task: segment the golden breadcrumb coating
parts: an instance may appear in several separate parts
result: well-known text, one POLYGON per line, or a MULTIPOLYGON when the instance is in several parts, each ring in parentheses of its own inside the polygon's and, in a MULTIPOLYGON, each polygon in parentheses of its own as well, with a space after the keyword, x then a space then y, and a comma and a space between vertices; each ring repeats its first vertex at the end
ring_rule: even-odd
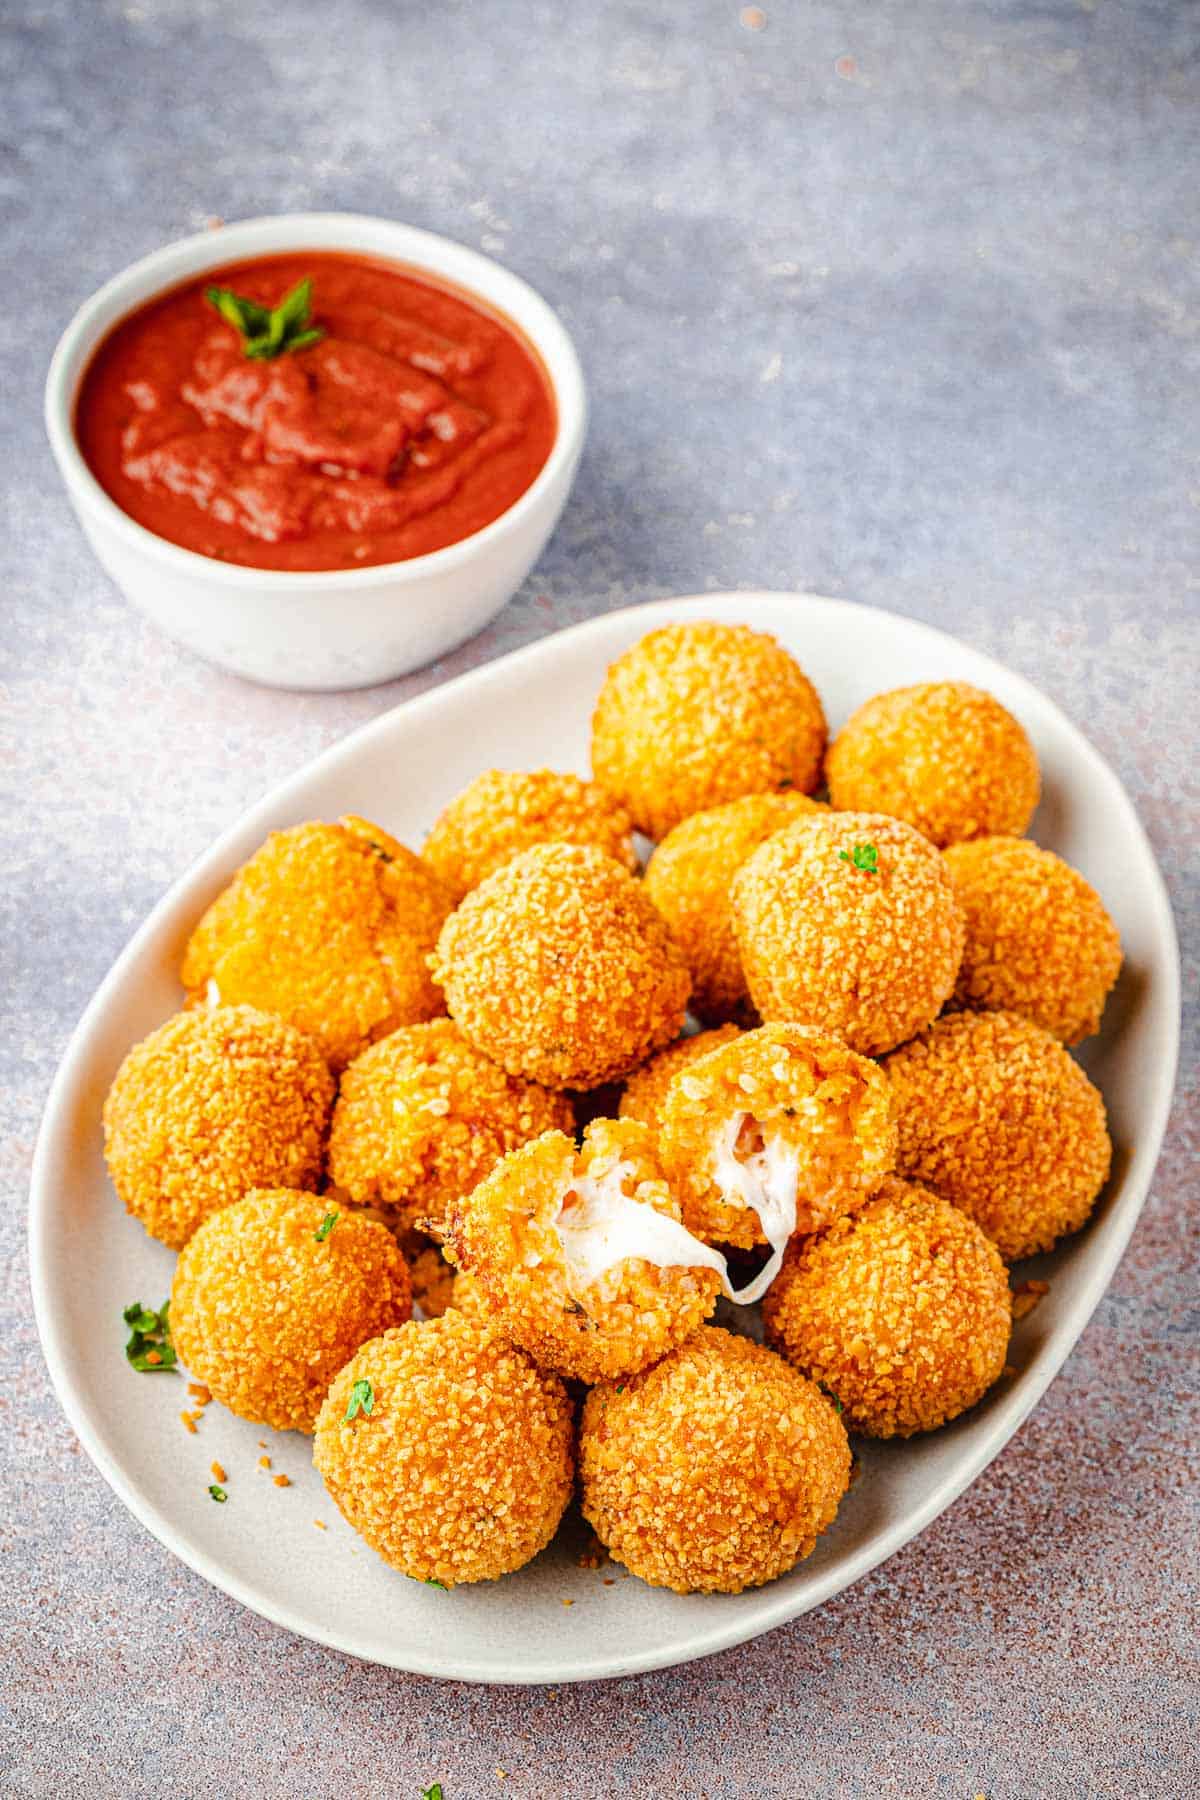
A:
POLYGON ((796 1202, 795 1231, 813 1232, 862 1204, 895 1165, 897 1137, 887 1080, 879 1068, 834 1037, 803 1026, 772 1024, 744 1033, 682 1069, 672 1080, 660 1112, 659 1152, 682 1206, 685 1225, 705 1241, 748 1248, 767 1242, 757 1212, 741 1198, 722 1198, 731 1187, 722 1162, 754 1166, 764 1150, 791 1152, 786 1183, 796 1202))
POLYGON ((172 1287, 170 1317, 174 1346, 190 1374, 238 1416, 276 1428, 311 1432, 332 1378, 366 1340, 407 1320, 411 1313, 410 1280, 402 1255, 386 1227, 353 1213, 340 1213, 321 1239, 316 1235, 334 1211, 327 1198, 287 1189, 260 1189, 222 1210, 200 1227, 180 1254, 172 1287))
POLYGON ((746 795, 790 788, 807 794, 818 785, 827 727, 819 696, 794 659, 772 636, 742 626, 703 621, 653 630, 609 667, 592 721, 592 764, 597 780, 627 806, 636 828, 657 841, 690 814, 746 795))
POLYGON ((118 1197, 150 1234, 178 1250, 207 1217, 262 1185, 314 1186, 322 1176, 324 1144, 336 1084, 315 1040, 281 1020, 245 1006, 223 1006, 212 1010, 180 1012, 126 1054, 104 1104, 105 1159, 118 1197))
POLYGON ((491 1317, 491 1309, 478 1278, 469 1271, 460 1269, 455 1272, 452 1284, 449 1305, 465 1313, 486 1319, 491 1317))
POLYGON ((898 1170, 958 1206, 978 1223, 1008 1262, 1046 1250, 1084 1224, 1107 1177, 1112 1153, 1102 1097, 1061 1044, 1033 1022, 1005 1012, 948 1014, 885 1060, 899 1127, 898 1170))
POLYGON ((953 990, 963 948, 964 922, 944 860, 928 841, 904 822, 877 814, 826 812, 797 822, 762 845, 741 868, 733 882, 733 909, 737 938, 751 998, 764 1019, 804 1022, 834 1033, 864 1055, 878 1055, 907 1039, 936 1017, 953 990))
POLYGON ((344 1070, 332 1121, 329 1149, 330 1177, 358 1202, 382 1204, 395 1210, 399 1224, 440 1226, 450 1202, 470 1192, 504 1154, 550 1129, 573 1130, 574 1116, 569 1099, 507 1072, 472 1046, 452 1020, 441 1019, 397 1030, 362 1054, 344 1070))
POLYGON ((457 1263, 477 1278, 498 1328, 532 1355, 541 1367, 588 1382, 644 1367, 684 1340, 713 1311, 722 1282, 717 1270, 701 1265, 660 1267, 642 1257, 625 1257, 590 1281, 566 1252, 558 1226, 570 1228, 587 1202, 576 1184, 599 1182, 610 1176, 620 1193, 673 1220, 681 1218, 679 1205, 664 1179, 646 1128, 636 1121, 599 1120, 588 1127, 580 1149, 562 1133, 552 1132, 505 1158, 450 1217, 450 1243, 457 1263))
POLYGON ((639 882, 611 858, 593 847, 547 844, 521 854, 473 890, 445 924, 432 965, 456 1023, 478 1048, 509 1071, 551 1087, 588 1089, 619 1078, 678 1035, 684 1020, 689 984, 683 957, 639 882))
POLYGON ((817 1387, 770 1350, 718 1328, 704 1327, 686 1344, 643 1374, 593 1388, 584 1406, 580 1440, 581 1510, 612 1557, 649 1584, 680 1592, 738 1592, 776 1578, 812 1552, 819 1535, 832 1523, 850 1479, 851 1459, 846 1432, 833 1407, 817 1387))
POLYGON ((1119 934, 1100 898, 1084 877, 1053 853, 1021 838, 988 837, 948 847, 944 857, 966 918, 966 940, 954 1000, 974 1010, 1009 1010, 1027 1017, 1070 1045, 1098 1030, 1105 1001, 1119 973, 1122 958, 1119 934))
POLYGON ((738 869, 764 841, 802 816, 822 809, 822 804, 795 790, 781 793, 751 795, 690 816, 674 827, 655 851, 646 869, 645 889, 666 920, 689 965, 693 986, 690 1006, 700 1019, 714 1023, 729 1020, 754 1023, 730 909, 730 885, 738 869))
POLYGON ((384 1560, 414 1579, 446 1586, 494 1579, 520 1568, 546 1547, 557 1528, 573 1488, 573 1407, 561 1382, 539 1371, 528 1357, 482 1322, 457 1310, 437 1319, 392 1330, 364 1345, 334 1380, 317 1422, 313 1461, 345 1519, 384 1560), (355 1384, 369 1384, 371 1409, 346 1418, 355 1384))
POLYGON ((739 1037, 742 1032, 731 1023, 681 1038, 652 1057, 629 1076, 619 1102, 619 1117, 639 1120, 650 1129, 652 1137, 657 1140, 661 1131, 661 1108, 676 1073, 714 1049, 739 1037))
POLYGON ((452 903, 430 867, 378 827, 352 816, 333 824, 314 822, 272 834, 211 905, 188 940, 181 980, 196 1004, 209 1000, 211 982, 220 1001, 248 1003, 284 1017, 318 1039, 335 1071, 394 1028, 439 1016, 446 1009, 426 963, 452 903))
POLYGON ((544 769, 531 772, 488 771, 475 778, 439 815, 421 851, 457 903, 472 889, 519 853, 540 844, 556 842, 595 846, 635 874, 639 866, 632 842, 631 820, 625 808, 599 785, 570 774, 544 769))
POLYGON ((1039 799, 1040 779, 1037 757, 1022 725, 993 696, 966 683, 953 681, 914 685, 878 695, 856 710, 831 744, 825 764, 832 805, 838 809, 884 813, 903 819, 940 846, 989 834, 1020 834, 1026 830, 1039 799))
POLYGON ((439 1245, 424 1234, 414 1229, 402 1228, 394 1231, 409 1272, 414 1305, 425 1319, 439 1317, 453 1304, 452 1295, 455 1273, 454 1267, 446 1260, 439 1245))
POLYGON ((1013 1319, 1006 1269, 995 1246, 961 1210, 921 1188, 891 1176, 857 1214, 836 1221, 823 1236, 793 1240, 780 1274, 764 1298, 762 1316, 768 1343, 837 1399, 846 1429, 878 1437, 904 1436, 937 1428, 975 1404, 1003 1372, 1013 1319))

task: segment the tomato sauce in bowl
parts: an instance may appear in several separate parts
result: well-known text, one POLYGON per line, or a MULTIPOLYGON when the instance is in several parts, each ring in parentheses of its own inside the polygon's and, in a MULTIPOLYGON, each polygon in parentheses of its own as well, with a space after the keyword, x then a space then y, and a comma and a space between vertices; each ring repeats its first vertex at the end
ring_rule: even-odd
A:
POLYGON ((80 385, 73 424, 80 451, 99 484, 127 515, 162 538, 214 559, 275 571, 338 570, 407 560, 461 541, 506 512, 543 469, 556 438, 557 414, 551 382, 534 348, 513 323, 475 297, 409 269, 360 256, 313 251, 270 256, 218 268, 154 298, 120 321, 97 348, 80 385), (306 278, 312 281, 311 322, 320 340, 259 361, 247 356, 244 340, 205 298, 206 288, 221 285, 269 310, 306 278))

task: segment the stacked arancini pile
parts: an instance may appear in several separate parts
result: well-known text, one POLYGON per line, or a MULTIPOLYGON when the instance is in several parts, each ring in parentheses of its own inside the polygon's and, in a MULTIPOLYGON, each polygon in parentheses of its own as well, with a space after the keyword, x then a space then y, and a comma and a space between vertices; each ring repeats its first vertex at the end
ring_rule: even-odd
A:
POLYGON ((1095 1028, 1121 959, 1115 927, 1085 879, 1023 837, 1040 791, 1036 757, 1019 723, 992 697, 957 681, 900 689, 861 706, 827 750, 828 804, 818 798, 826 720, 814 687, 782 645, 744 627, 705 622, 650 633, 615 663, 595 707, 592 782, 552 771, 483 773, 443 811, 419 856, 362 819, 275 833, 210 905, 183 958, 189 1007, 127 1055, 105 1106, 106 1151, 117 1192, 148 1230, 181 1251, 170 1311, 179 1356, 218 1399, 252 1420, 315 1432, 314 1459, 339 1507, 381 1556, 411 1577, 449 1587, 519 1569, 553 1537, 578 1471, 583 1510, 611 1554, 652 1585, 735 1592, 787 1572, 832 1522, 850 1476, 847 1430, 883 1437, 935 1429, 977 1403, 1004 1368, 1012 1316, 1005 1261, 1046 1248, 1085 1222, 1110 1164, 1103 1101, 1064 1047, 1095 1028), (735 1268, 762 1304, 768 1349, 707 1323, 735 1268), (643 882, 632 850, 633 829, 658 841, 643 882), (578 1421, 564 1378, 591 1388, 578 1421), (688 1001, 707 1031, 683 1036, 688 1001), (593 1120, 576 1140, 577 1102, 593 1120))

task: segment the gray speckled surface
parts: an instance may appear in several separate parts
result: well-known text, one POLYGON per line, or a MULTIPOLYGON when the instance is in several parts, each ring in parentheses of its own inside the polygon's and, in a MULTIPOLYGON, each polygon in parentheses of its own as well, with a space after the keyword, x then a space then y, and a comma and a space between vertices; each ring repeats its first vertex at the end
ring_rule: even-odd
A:
POLYGON ((1039 680, 1114 762, 1137 800, 1173 888, 1192 991, 1197 977, 1197 470, 1199 12, 1174 0, 767 5, 761 30, 729 4, 403 5, 151 0, 125 5, 13 0, 3 17, 4 438, 2 777, 5 793, 2 1285, 2 1790, 16 1794, 416 1794, 440 1777, 447 1800, 483 1795, 692 1795, 1185 1796, 1198 1792, 1195 1015, 1170 1142, 1129 1255, 1067 1368, 1020 1436, 948 1515, 860 1586, 794 1626, 690 1669, 575 1690, 479 1691, 363 1668, 250 1617, 176 1563, 126 1515, 63 1426, 35 1343, 22 1244, 23 1198, 40 1105, 71 1026, 117 950, 171 879, 265 787, 353 725, 435 680, 592 612, 674 590, 796 585, 885 605, 949 628, 1039 680), (206 220, 313 206, 381 211, 458 237, 500 256, 545 292, 577 335, 594 394, 591 442, 562 527, 528 586, 488 632, 429 672, 371 693, 307 698, 252 689, 187 659, 128 611, 95 567, 55 481, 39 420, 40 382, 53 341, 75 303, 121 264, 206 220))

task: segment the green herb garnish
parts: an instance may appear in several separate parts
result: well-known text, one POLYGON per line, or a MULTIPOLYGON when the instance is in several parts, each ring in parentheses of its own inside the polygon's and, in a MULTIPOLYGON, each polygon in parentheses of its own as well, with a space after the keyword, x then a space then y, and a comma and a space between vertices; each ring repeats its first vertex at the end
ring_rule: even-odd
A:
POLYGON ((353 1383, 344 1419, 345 1423, 353 1420, 360 1412, 368 1416, 372 1413, 374 1404, 373 1386, 369 1380, 361 1379, 353 1383))
POLYGON ((314 1235, 315 1242, 322 1243, 327 1239, 340 1217, 339 1213, 335 1211, 330 1211, 323 1218, 314 1235))
POLYGON ((850 852, 843 850, 839 851, 839 858, 850 863, 861 872, 878 873, 878 850, 874 844, 866 844, 855 844, 850 852))
POLYGON ((131 1331, 125 1349, 127 1360, 134 1369, 140 1372, 161 1372, 175 1369, 177 1360, 170 1333, 168 1313, 169 1301, 165 1302, 159 1311, 144 1308, 140 1300, 125 1307, 121 1316, 131 1331))
POLYGON ((225 1488, 217 1484, 213 1484, 208 1487, 208 1492, 213 1501, 219 1503, 225 1503, 228 1497, 225 1488))
POLYGON ((428 1789, 422 1790, 421 1796, 421 1800, 443 1800, 443 1790, 441 1782, 435 1782, 428 1789))
POLYGON ((423 1584, 439 1590, 445 1593, 449 1591, 446 1585, 436 1578, 422 1578, 423 1584))
POLYGON ((265 360, 305 348, 319 341, 325 335, 322 329, 310 325, 312 278, 303 278, 276 307, 270 309, 227 288, 211 286, 205 289, 205 298, 225 320, 239 332, 243 341, 243 353, 248 359, 265 360))

